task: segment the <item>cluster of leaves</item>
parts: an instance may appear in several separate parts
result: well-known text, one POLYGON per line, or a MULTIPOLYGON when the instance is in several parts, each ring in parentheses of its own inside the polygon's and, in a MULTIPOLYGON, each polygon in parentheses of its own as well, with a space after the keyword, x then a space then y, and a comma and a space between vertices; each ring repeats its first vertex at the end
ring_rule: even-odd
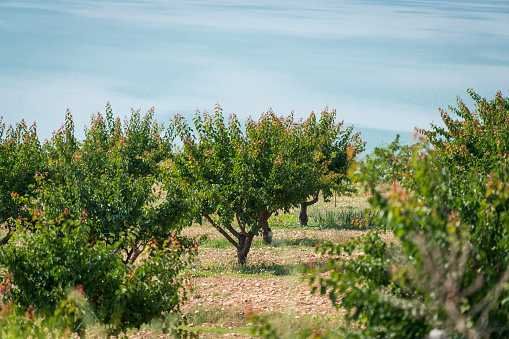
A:
POLYGON ((46 310, 42 316, 36 316, 33 306, 26 310, 10 302, 2 305, 0 302, 0 338, 38 338, 42 339, 51 338, 71 338, 72 327, 76 322, 78 314, 83 310, 87 308, 85 300, 80 292, 76 290, 69 293, 66 299, 62 301, 57 309, 52 312, 46 310))
MULTIPOLYGON (((389 195, 379 192, 364 167, 359 178, 373 195, 369 199, 373 208, 379 212, 381 222, 397 237, 397 242, 387 243, 382 240, 379 230, 339 245, 327 244, 319 250, 332 256, 327 265, 332 274, 328 277, 319 277, 316 272, 308 270, 308 278, 313 289, 328 295, 337 306, 347 309, 346 321, 360 325, 355 333, 343 328, 346 337, 359 338, 383 337, 390 338, 424 337, 434 328, 442 329, 447 336, 462 338, 506 338, 509 333, 509 283, 509 158, 501 151, 488 165, 472 158, 458 167, 450 158, 457 156, 464 160, 464 154, 457 154, 441 148, 441 140, 432 139, 434 149, 423 155, 413 157, 410 166, 411 173, 400 186, 396 182, 389 195), (462 193, 458 194, 458 182, 462 193)), ((507 101, 498 95, 486 106, 499 109, 497 114, 507 116, 507 107, 501 104, 507 101)), ((508 122, 499 121, 499 125, 486 127, 485 135, 496 135, 502 130, 507 130, 508 122)), ((476 144, 469 149, 481 149, 491 142, 476 138, 476 144)), ((462 135, 467 132, 453 131, 462 135)))
POLYGON ((401 182, 404 176, 409 173, 411 159, 414 153, 421 147, 417 142, 410 145, 400 145, 400 136, 398 133, 393 141, 389 144, 383 144, 375 148, 371 153, 366 155, 365 164, 367 173, 371 176, 370 180, 377 184, 390 184, 396 181, 401 182))

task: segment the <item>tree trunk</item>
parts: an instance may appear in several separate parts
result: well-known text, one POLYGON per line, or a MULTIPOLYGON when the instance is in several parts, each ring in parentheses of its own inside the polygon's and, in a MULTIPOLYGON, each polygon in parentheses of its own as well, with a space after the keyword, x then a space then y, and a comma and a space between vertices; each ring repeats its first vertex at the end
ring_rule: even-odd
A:
POLYGON ((301 204, 301 210, 299 216, 300 223, 301 227, 304 227, 308 225, 308 218, 307 211, 307 207, 316 203, 317 201, 318 203, 318 194, 310 201, 303 201, 301 204))
POLYGON ((247 235, 241 234, 240 233, 238 238, 239 242, 239 245, 237 249, 237 253, 238 263, 239 266, 244 266, 246 263, 247 258, 247 254, 248 254, 253 241, 254 233, 248 231, 247 235))
POLYGON ((307 205, 306 201, 303 201, 301 204, 301 209, 299 214, 299 218, 301 227, 304 227, 308 225, 307 205))
POLYGON ((0 240, 0 246, 7 244, 7 243, 11 237, 12 235, 12 230, 8 225, 8 231, 7 235, 0 240))
POLYGON ((266 244, 271 244, 272 242, 273 234, 271 229, 268 224, 268 220, 272 213, 270 212, 266 212, 260 215, 260 224, 262 231, 262 235, 263 243, 266 244))

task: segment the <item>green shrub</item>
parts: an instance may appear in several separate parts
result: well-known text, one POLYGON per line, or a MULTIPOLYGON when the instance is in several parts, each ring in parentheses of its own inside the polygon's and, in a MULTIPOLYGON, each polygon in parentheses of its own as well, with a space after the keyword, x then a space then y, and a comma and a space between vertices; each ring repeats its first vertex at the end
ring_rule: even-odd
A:
POLYGON ((458 196, 455 191, 454 174, 446 167, 437 171, 436 155, 432 153, 419 160, 415 158, 412 167, 412 190, 395 185, 389 195, 383 194, 375 189, 374 183, 365 181, 366 187, 373 193, 369 203, 378 211, 389 232, 393 232, 398 241, 389 244, 383 241, 378 230, 359 238, 337 245, 329 244, 322 247, 320 251, 332 255, 327 268, 333 271, 329 277, 319 277, 315 272, 308 277, 314 289, 328 295, 337 306, 348 310, 345 318, 349 323, 359 325, 359 330, 353 333, 344 328, 347 337, 358 338, 373 337, 396 338, 425 337, 433 327, 441 329, 452 337, 471 338, 489 337, 506 338, 509 334, 509 286, 507 282, 509 274, 509 162, 502 157, 499 163, 493 165, 493 171, 488 178, 471 172, 466 174, 468 185, 462 196, 458 196))
MULTIPOLYGON (((161 243, 152 242, 148 256, 136 264, 124 264, 123 254, 119 249, 122 245, 126 246, 136 238, 136 229, 126 230, 116 242, 107 241, 107 237, 99 237, 92 235, 89 221, 74 221, 73 217, 66 220, 61 215, 61 221, 42 219, 35 221, 32 227, 33 232, 20 229, 16 235, 23 233, 20 244, 11 243, 3 247, 0 253, 0 260, 7 269, 12 278, 12 286, 6 294, 3 300, 10 300, 21 308, 35 307, 36 312, 43 313, 48 310, 55 310, 66 297, 70 289, 77 288, 81 290, 95 316, 102 323, 108 325, 112 334, 131 328, 137 328, 154 320, 162 318, 164 313, 178 312, 180 302, 186 298, 185 288, 187 279, 181 273, 196 252, 196 245, 191 241, 173 236, 161 243)), ((81 317, 77 317, 70 328, 77 329, 85 316, 83 313, 81 317)))
POLYGON ((365 163, 367 172, 370 176, 372 181, 378 184, 389 184, 395 181, 401 181, 404 175, 409 171, 410 161, 414 152, 418 150, 420 146, 417 142, 411 145, 401 145, 399 141, 401 135, 397 134, 394 141, 387 145, 384 143, 380 146, 375 148, 371 153, 366 155, 365 163))
POLYGON ((77 319, 83 315, 83 311, 87 309, 85 300, 79 292, 71 290, 66 299, 62 301, 54 312, 45 312, 41 315, 36 315, 33 308, 23 309, 10 302, 4 304, 0 303, 0 338, 38 338, 42 339, 51 338, 70 338, 77 319))

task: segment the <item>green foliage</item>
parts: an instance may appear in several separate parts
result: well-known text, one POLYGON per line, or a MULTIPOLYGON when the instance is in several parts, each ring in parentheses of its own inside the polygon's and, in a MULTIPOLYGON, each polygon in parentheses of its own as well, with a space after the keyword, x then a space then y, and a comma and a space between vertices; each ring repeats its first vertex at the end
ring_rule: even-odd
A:
POLYGON ((336 333, 314 327, 302 327, 291 324, 283 324, 286 326, 275 326, 274 322, 269 317, 250 310, 246 314, 247 320, 251 326, 251 334, 261 338, 269 339, 288 338, 303 338, 323 339, 342 338, 336 333))
POLYGON ((345 208, 339 208, 336 210, 322 210, 324 211, 317 210, 310 213, 310 215, 316 220, 308 227, 315 227, 323 229, 352 230, 363 230, 375 228, 378 224, 376 219, 368 209, 347 207, 345 208))
MULTIPOLYGON (((270 232, 267 221, 271 215, 297 206, 309 196, 313 194, 327 182, 333 180, 334 175, 328 172, 326 158, 321 150, 326 144, 327 135, 322 135, 314 113, 305 121, 295 122, 292 116, 286 117, 278 117, 270 110, 257 121, 248 118, 244 133, 238 119, 232 114, 225 123, 221 107, 217 106, 214 115, 197 112, 194 122, 194 132, 182 117, 176 116, 174 122, 176 132, 183 141, 184 149, 168 165, 169 172, 181 186, 187 189, 196 206, 196 219, 200 221, 203 216, 216 227, 238 250, 239 263, 243 264, 253 238, 263 229, 264 236, 270 232), (236 220, 239 230, 232 228, 236 220), (213 215, 218 215, 217 221, 213 219, 213 215)), ((330 124, 329 113, 323 112, 323 124, 330 124)))
POLYGON ((397 134, 394 141, 389 144, 382 143, 382 145, 374 149, 371 153, 366 155, 365 164, 367 173, 371 176, 371 180, 377 184, 386 183, 384 184, 389 184, 395 181, 402 181, 403 177, 410 170, 410 161, 413 154, 419 150, 419 144, 415 143, 411 145, 401 145, 399 140, 401 135, 397 134))
POLYGON ((481 97, 470 88, 467 92, 475 103, 475 109, 471 111, 459 97, 457 100, 458 108, 449 107, 450 111, 460 119, 455 119, 444 110, 440 109, 445 128, 432 124, 429 131, 423 129, 418 131, 427 137, 428 141, 441 159, 439 166, 447 166, 454 175, 455 182, 459 185, 468 184, 463 178, 463 174, 476 171, 487 176, 501 157, 509 155, 509 98, 503 96, 501 92, 497 93, 494 99, 489 101, 481 97))
POLYGON ((26 211, 22 208, 24 206, 18 201, 11 198, 15 196, 34 197, 33 190, 29 187, 35 183, 34 175, 38 171, 42 171, 45 167, 45 162, 37 135, 35 123, 29 128, 23 120, 14 126, 10 126, 6 129, 0 117, 0 225, 7 221, 9 229, 15 226, 15 220, 27 217, 26 211))
MULTIPOLYGON (((347 336, 356 338, 371 337, 398 338, 425 337, 432 328, 441 328, 454 337, 476 338, 490 336, 496 338, 503 338, 508 336, 509 292, 507 281, 509 274, 509 236, 509 163, 505 158, 492 166, 493 172, 488 179, 475 173, 468 173, 468 185, 461 197, 455 193, 454 174, 447 167, 437 170, 436 156, 432 153, 420 159, 414 158, 412 166, 412 190, 394 186, 390 194, 386 195, 376 190, 373 182, 365 181, 366 187, 373 193, 369 203, 379 211, 381 219, 398 239, 397 243, 385 244, 377 231, 343 244, 322 246, 321 252, 332 255, 327 267, 332 271, 330 277, 318 277, 316 272, 308 276, 310 284, 319 283, 314 289, 328 295, 336 305, 347 309, 346 321, 362 325, 356 334, 345 330, 347 336)), ((363 180, 369 179, 364 170, 363 180)))
POLYGON ((320 191, 326 201, 329 198, 335 193, 348 192, 352 190, 352 186, 344 184, 349 181, 346 175, 349 168, 355 160, 355 157, 365 149, 365 144, 360 137, 360 132, 353 133, 353 125, 343 129, 344 121, 336 122, 337 115, 335 110, 329 111, 327 108, 321 112, 319 118, 312 112, 310 116, 305 122, 306 127, 303 132, 307 134, 306 138, 310 140, 318 140, 315 145, 318 156, 313 157, 314 166, 318 168, 323 167, 322 175, 308 178, 309 179, 314 179, 315 188, 310 188, 310 196, 316 196, 320 191))
POLYGON ((11 302, 7 302, 4 306, 0 302, 0 338, 39 338, 43 339, 50 338, 70 338, 77 319, 82 315, 83 310, 87 310, 86 301, 78 291, 71 291, 67 296, 67 298, 60 303, 57 309, 53 313, 47 310, 40 315, 35 314, 33 307, 29 307, 26 311, 11 302))
MULTIPOLYGON (((135 264, 124 264, 123 255, 119 248, 127 246, 136 239, 136 230, 124 233, 118 242, 110 243, 106 237, 93 237, 89 221, 78 221, 71 218, 61 222, 45 219, 36 220, 31 228, 35 231, 29 234, 26 230, 18 230, 20 245, 12 243, 5 246, 0 254, 0 260, 9 272, 11 285, 3 299, 13 301, 20 308, 34 307, 38 315, 58 308, 61 301, 65 299, 70 289, 77 288, 85 299, 97 320, 108 325, 112 333, 118 333, 129 328, 137 328, 163 316, 163 312, 177 312, 181 301, 186 299, 185 288, 188 282, 181 273, 193 257, 197 249, 196 244, 186 239, 173 236, 160 243, 153 241, 148 255, 135 264)), ((81 312, 69 326, 72 330, 79 329, 87 312, 81 312)))
POLYGON ((65 124, 44 147, 50 159, 49 172, 37 174, 37 200, 25 202, 38 214, 44 214, 46 218, 51 219, 73 215, 92 220, 92 236, 106 235, 110 242, 120 240, 122 232, 135 229, 135 236, 130 243, 121 242, 120 246, 125 252, 125 262, 134 262, 151 240, 162 242, 172 233, 179 232, 189 219, 188 215, 190 208, 182 191, 171 183, 167 176, 162 176, 158 166, 160 160, 167 156, 171 146, 159 133, 164 130, 153 121, 153 111, 149 111, 145 117, 141 118, 139 112, 134 112, 124 128, 119 119, 113 120, 109 104, 106 108, 106 120, 99 114, 92 118, 91 128, 86 131, 85 139, 81 146, 76 142, 72 117, 68 110, 65 124))

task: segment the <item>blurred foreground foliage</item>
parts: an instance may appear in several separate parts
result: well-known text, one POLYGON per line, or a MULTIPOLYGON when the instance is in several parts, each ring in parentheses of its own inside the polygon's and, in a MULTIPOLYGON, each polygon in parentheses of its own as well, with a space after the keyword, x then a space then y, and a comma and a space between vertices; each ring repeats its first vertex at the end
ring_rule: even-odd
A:
POLYGON ((484 149, 484 156, 465 153, 465 147, 453 149, 451 144, 444 144, 435 138, 436 134, 430 133, 432 145, 422 154, 417 148, 408 166, 407 174, 394 184, 388 195, 377 189, 376 182, 367 168, 363 166, 356 178, 372 194, 369 201, 384 227, 340 245, 326 244, 319 250, 331 256, 328 265, 331 275, 324 278, 308 268, 304 270, 313 290, 328 295, 336 306, 347 310, 346 320, 357 330, 342 329, 344 336, 352 338, 395 338, 426 337, 431 329, 439 329, 452 338, 505 338, 509 336, 509 283, 509 160, 501 136, 509 127, 507 99, 498 94, 490 103, 471 92, 479 111, 471 113, 460 100, 459 111, 466 120, 458 125, 442 115, 453 132, 441 130, 451 143, 473 142, 467 149, 484 149), (469 127, 476 125, 487 137, 464 140, 462 136, 474 137, 476 132, 469 127), (392 232, 397 239, 391 243, 383 242, 380 234, 384 232, 392 232))

